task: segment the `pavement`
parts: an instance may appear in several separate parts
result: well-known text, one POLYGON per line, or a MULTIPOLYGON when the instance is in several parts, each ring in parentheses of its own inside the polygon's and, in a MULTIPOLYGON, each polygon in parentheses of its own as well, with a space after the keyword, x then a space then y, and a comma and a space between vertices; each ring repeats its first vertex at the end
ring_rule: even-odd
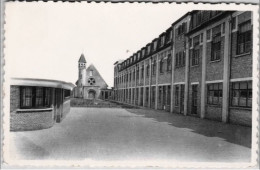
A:
POLYGON ((28 160, 80 160, 89 159, 99 161, 152 160, 164 160, 188 162, 249 162, 251 155, 251 128, 242 126, 223 123, 165 112, 147 109, 102 108, 78 108, 74 107, 63 121, 54 125, 52 128, 34 131, 16 132, 10 132, 10 140, 11 158, 19 160, 23 159, 28 160))

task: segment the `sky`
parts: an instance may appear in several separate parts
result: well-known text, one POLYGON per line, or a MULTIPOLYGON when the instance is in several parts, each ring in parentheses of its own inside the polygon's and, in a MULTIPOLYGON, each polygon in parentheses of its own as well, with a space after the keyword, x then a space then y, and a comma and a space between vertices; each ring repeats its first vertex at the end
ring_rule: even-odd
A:
POLYGON ((92 63, 97 68, 101 75, 110 87, 113 86, 114 64, 117 60, 127 58, 150 42, 171 26, 172 23, 191 9, 178 5, 166 3, 161 4, 131 3, 119 3, 115 4, 107 3, 64 3, 60 2, 56 3, 48 2, 49 3, 39 2, 30 3, 22 2, 6 2, 5 37, 5 47, 4 51, 6 58, 6 63, 11 68, 10 77, 54 79, 75 83, 78 77, 78 59, 82 53, 86 56, 87 66, 92 63))

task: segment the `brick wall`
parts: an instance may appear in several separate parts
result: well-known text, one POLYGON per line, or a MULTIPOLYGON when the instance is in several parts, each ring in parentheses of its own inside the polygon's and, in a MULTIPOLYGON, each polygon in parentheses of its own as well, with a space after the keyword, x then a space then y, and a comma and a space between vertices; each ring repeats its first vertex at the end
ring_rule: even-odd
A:
POLYGON ((62 115, 62 120, 65 118, 70 111, 70 101, 72 100, 69 99, 65 101, 64 100, 62 113, 63 117, 62 115))
POLYGON ((206 108, 205 118, 213 120, 222 121, 222 107, 217 106, 213 106, 207 105, 206 108))
POLYGON ((248 126, 252 126, 252 112, 251 110, 241 109, 231 108, 230 111, 229 119, 230 123, 243 125, 248 126))
POLYGON ((176 68, 174 71, 174 79, 175 81, 173 82, 184 82, 185 80, 185 67, 178 67, 180 68, 176 68))
POLYGON ((164 71, 163 73, 159 73, 158 80, 158 84, 162 84, 166 83, 170 84, 171 82, 171 72, 164 71))
POLYGON ((45 112, 33 112, 21 113, 11 112, 10 123, 10 130, 13 131, 19 131, 32 130, 36 130, 48 128, 52 127, 54 123, 53 116, 53 111, 47 111, 45 112))
POLYGON ((11 86, 10 89, 10 112, 16 111, 15 110, 20 108, 20 87, 18 86, 11 86))

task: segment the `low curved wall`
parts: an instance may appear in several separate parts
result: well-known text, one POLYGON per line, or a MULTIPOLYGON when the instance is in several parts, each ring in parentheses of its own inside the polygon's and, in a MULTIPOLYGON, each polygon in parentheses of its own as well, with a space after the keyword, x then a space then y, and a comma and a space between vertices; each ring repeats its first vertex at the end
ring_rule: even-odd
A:
POLYGON ((70 99, 66 100, 63 104, 63 108, 62 115, 63 115, 61 119, 62 120, 65 118, 70 111, 70 99))
POLYGON ((51 111, 35 112, 23 112, 19 113, 15 112, 11 112, 10 119, 10 130, 13 131, 18 131, 35 130, 44 129, 52 127, 54 124, 53 113, 52 109, 51 111))

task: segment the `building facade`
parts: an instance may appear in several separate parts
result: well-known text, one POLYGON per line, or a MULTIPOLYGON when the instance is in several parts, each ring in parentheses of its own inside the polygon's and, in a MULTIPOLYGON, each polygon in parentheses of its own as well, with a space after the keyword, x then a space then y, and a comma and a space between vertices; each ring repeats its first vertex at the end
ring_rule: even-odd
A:
POLYGON ((60 123, 66 116, 70 110, 70 99, 72 95, 73 84, 60 81, 43 79, 14 78, 11 79, 10 94, 10 131, 36 130, 41 129, 48 128, 53 126, 55 122, 60 123))
POLYGON ((86 69, 86 65, 87 63, 83 54, 82 54, 78 62, 78 68, 79 72, 78 75, 78 79, 76 83, 76 86, 73 91, 74 95, 75 98, 92 99, 108 99, 111 94, 111 89, 106 88, 109 86, 107 84, 101 76, 100 74, 93 64, 90 64, 86 69))
POLYGON ((172 24, 172 26, 144 47, 125 60, 114 63, 114 88, 113 99, 120 102, 161 110, 192 116, 225 122, 250 126, 252 121, 252 33, 252 12, 246 11, 192 11, 187 13, 172 24))

